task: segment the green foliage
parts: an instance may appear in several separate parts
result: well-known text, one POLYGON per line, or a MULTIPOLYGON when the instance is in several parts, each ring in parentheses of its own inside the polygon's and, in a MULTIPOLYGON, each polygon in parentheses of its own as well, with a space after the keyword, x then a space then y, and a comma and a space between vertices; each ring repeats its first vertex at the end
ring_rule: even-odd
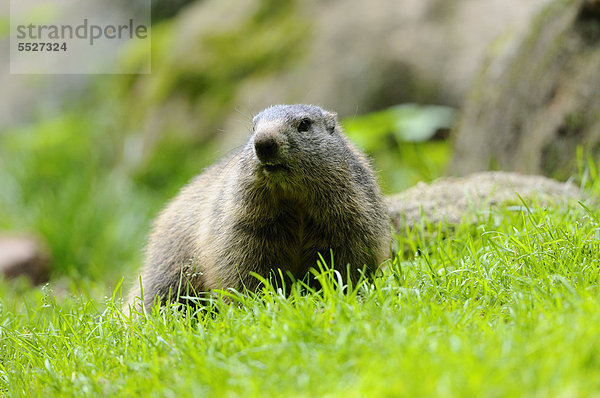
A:
POLYGON ((9 17, 7 16, 0 16, 0 37, 7 37, 10 31, 10 24, 9 17))
POLYGON ((362 149, 369 153, 379 174, 383 190, 388 193, 398 192, 415 184, 419 181, 430 181, 443 175, 451 154, 451 149, 447 141, 431 140, 439 129, 448 129, 452 127, 454 120, 454 111, 450 108, 438 106, 420 106, 408 104, 391 107, 385 110, 347 119, 343 123, 349 137, 362 149))
POLYGON ((204 37, 199 49, 204 52, 204 62, 181 68, 180 73, 175 75, 171 92, 182 92, 190 96, 192 100, 205 96, 219 98, 225 103, 229 103, 233 97, 239 81, 250 76, 280 70, 302 54, 302 44, 306 38, 307 22, 299 19, 294 10, 294 1, 283 2, 267 0, 262 2, 253 15, 241 25, 225 32, 218 32, 204 37))
POLYGON ((174 196, 181 188, 185 184, 195 175, 200 173, 203 167, 209 166, 213 162, 218 160, 218 149, 213 141, 207 141, 204 145, 188 147, 184 152, 182 149, 181 142, 166 135, 165 136, 155 150, 148 155, 145 167, 141 167, 132 173, 132 177, 134 181, 149 189, 161 192, 167 192, 170 196, 174 196))
POLYGON ((395 257, 391 265, 372 281, 363 281, 351 289, 334 288, 341 283, 329 269, 315 274, 326 286, 317 292, 295 285, 289 298, 267 283, 258 294, 225 293, 229 304, 216 297, 193 316, 170 307, 128 318, 119 311, 119 288, 102 300, 74 292, 63 298, 50 288, 34 289, 0 282, 0 391, 9 396, 199 396, 486 396, 590 396, 598 392, 600 376, 600 243, 599 212, 577 204, 541 208, 533 203, 504 207, 479 221, 479 226, 464 224, 431 240, 421 238, 437 226, 425 224, 406 238, 419 251, 416 255, 395 257))
MULTIPOLYGON (((162 184, 169 184, 170 189, 181 184, 177 177, 185 174, 187 180, 198 171, 198 164, 207 165, 202 159, 210 159, 211 144, 222 125, 223 119, 231 112, 241 83, 288 67, 303 56, 306 43, 310 35, 310 22, 300 16, 295 1, 280 2, 269 0, 256 1, 249 13, 234 23, 224 23, 215 31, 194 34, 177 32, 175 20, 166 20, 152 26, 152 75, 132 75, 110 80, 102 80, 97 90, 102 103, 117 94, 115 111, 125 134, 143 132, 147 149, 150 153, 142 159, 137 172, 138 181, 152 189, 162 189, 162 184), (174 109, 179 118, 164 109, 174 109), (178 51, 173 48, 185 49, 185 57, 178 51), (191 162, 180 160, 193 158, 198 160, 191 162)), ((128 65, 142 65, 146 58, 145 49, 132 47, 128 49, 121 61, 128 65)))
POLYGON ((144 191, 136 187, 120 166, 119 146, 109 136, 106 129, 99 128, 89 119, 90 115, 76 116, 67 115, 23 130, 7 132, 0 136, 0 229, 38 233, 48 242, 54 259, 53 270, 55 275, 65 274, 112 279, 139 262, 140 253, 151 212, 150 199, 144 191))

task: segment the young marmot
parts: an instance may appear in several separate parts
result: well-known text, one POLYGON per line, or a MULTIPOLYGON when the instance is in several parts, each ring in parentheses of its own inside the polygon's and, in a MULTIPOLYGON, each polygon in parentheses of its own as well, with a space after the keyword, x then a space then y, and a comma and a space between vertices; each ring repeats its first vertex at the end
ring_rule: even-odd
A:
MULTIPOLYGON (((240 150, 210 167, 193 179, 163 211, 157 219, 147 247, 147 256, 141 277, 144 303, 148 306, 159 296, 161 302, 179 300, 181 296, 197 295, 214 289, 243 288, 254 290, 261 284, 252 272, 267 278, 278 269, 296 279, 303 279, 311 267, 317 267, 319 252, 329 266, 333 256, 333 266, 347 282, 347 277, 356 282, 362 269, 372 273, 390 254, 390 224, 375 175, 367 159, 344 135, 335 114, 311 105, 276 105, 262 111, 253 119, 253 132, 247 144, 240 150)), ((130 296, 130 303, 141 294, 138 281, 130 296)))

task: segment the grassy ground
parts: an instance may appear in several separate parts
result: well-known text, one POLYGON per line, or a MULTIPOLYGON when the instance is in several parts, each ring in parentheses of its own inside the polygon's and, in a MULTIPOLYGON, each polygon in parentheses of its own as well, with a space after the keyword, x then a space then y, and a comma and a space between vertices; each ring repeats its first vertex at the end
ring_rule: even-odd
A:
MULTIPOLYGON (((67 115, 0 136, 0 230, 35 231, 49 244, 53 256, 52 283, 42 289, 0 279, 0 396, 324 396, 594 396, 600 389, 600 233, 596 206, 589 210, 576 203, 558 203, 544 209, 528 202, 529 209, 512 204, 480 218, 476 225, 461 225, 448 232, 439 232, 439 226, 425 224, 399 239, 399 247, 407 248, 375 280, 351 289, 333 289, 340 282, 326 272, 318 277, 328 280, 325 291, 283 297, 269 286, 256 296, 234 295, 229 306, 218 300, 197 316, 182 316, 180 311, 149 309, 147 314, 129 319, 119 311, 122 291, 115 282, 138 266, 151 218, 180 186, 203 166, 198 162, 174 174, 168 167, 151 177, 137 175, 128 160, 119 128, 102 124, 111 119, 101 114, 67 115)), ((397 109, 363 120, 356 118, 347 127, 353 138, 383 161, 377 168, 403 172, 383 178, 384 186, 395 187, 418 178, 435 178, 448 154, 443 142, 419 143, 402 150, 400 158, 378 147, 393 124, 403 119, 395 114, 406 109, 397 109), (360 133, 363 126, 381 126, 381 134, 368 143, 364 137, 376 137, 371 130, 360 133), (412 170, 427 170, 427 175, 416 175, 412 170)), ((591 202, 600 196, 600 180, 593 174, 585 185, 591 202)), ((182 154, 163 160, 166 165, 175 165, 182 154)))
MULTIPOLYGON (((318 276, 327 282, 324 291, 300 294, 297 290, 287 299, 268 286, 258 296, 232 295, 233 306, 216 301, 196 317, 186 316, 171 308, 128 319, 118 309, 120 288, 111 297, 102 297, 110 288, 94 285, 68 289, 67 295, 52 285, 38 290, 22 284, 0 283, 0 391, 8 396, 359 396, 598 396, 600 389, 600 212, 577 203, 559 203, 543 209, 530 202, 527 207, 503 207, 480 219, 478 225, 463 225, 432 238, 436 226, 422 226, 401 241, 417 255, 401 254, 374 280, 343 292, 333 287, 340 282, 327 271, 318 276)), ((595 196, 600 184, 593 183, 591 194, 595 196)))

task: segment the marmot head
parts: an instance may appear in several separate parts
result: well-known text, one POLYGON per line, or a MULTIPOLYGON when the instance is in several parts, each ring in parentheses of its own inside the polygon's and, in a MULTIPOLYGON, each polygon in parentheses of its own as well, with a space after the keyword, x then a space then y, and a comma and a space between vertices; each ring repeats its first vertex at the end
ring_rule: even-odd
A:
POLYGON ((253 132, 246 148, 246 155, 252 158, 251 165, 259 182, 284 187, 296 187, 313 183, 325 184, 329 182, 334 183, 339 176, 339 171, 344 169, 344 161, 348 155, 348 149, 346 141, 337 122, 337 115, 312 105, 296 104, 298 105, 275 105, 264 110, 253 119, 253 132))

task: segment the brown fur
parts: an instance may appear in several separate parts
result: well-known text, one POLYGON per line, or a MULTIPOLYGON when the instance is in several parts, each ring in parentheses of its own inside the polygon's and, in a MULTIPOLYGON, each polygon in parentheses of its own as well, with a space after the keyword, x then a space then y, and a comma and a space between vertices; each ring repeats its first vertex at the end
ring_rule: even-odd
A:
MULTIPOLYGON (((333 252, 334 267, 342 276, 357 280, 362 269, 372 272, 389 256, 390 238, 390 225, 375 175, 367 159, 344 135, 334 114, 310 105, 278 105, 265 110, 255 117, 253 133, 246 146, 233 155, 218 162, 193 179, 167 206, 157 219, 147 247, 147 256, 141 277, 145 305, 150 305, 157 296, 163 304, 166 300, 177 300, 186 295, 196 295, 216 289, 256 289, 260 284, 251 272, 267 277, 278 268, 298 279, 304 278, 311 267, 316 267, 319 252, 328 263, 333 252), (306 132, 301 124, 303 120, 310 125, 306 132), (350 275, 346 271, 349 263, 350 275)), ((139 279, 130 295, 130 302, 140 296, 139 279)))

